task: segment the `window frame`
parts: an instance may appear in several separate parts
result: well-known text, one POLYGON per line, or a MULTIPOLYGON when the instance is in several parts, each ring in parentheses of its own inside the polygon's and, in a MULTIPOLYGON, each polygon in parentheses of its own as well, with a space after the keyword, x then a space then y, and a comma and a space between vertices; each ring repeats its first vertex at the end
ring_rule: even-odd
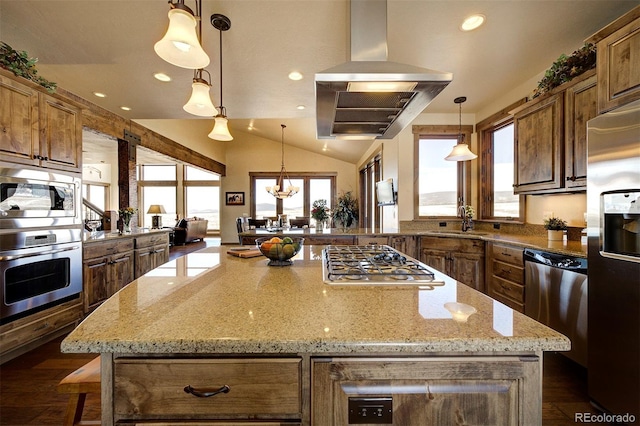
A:
MULTIPOLYGON (((461 132, 467 144, 470 144, 473 125, 454 126, 456 125, 420 125, 412 127, 412 132, 414 136, 414 181, 413 189, 414 197, 414 220, 433 220, 450 219, 458 216, 420 216, 419 196, 419 150, 420 140, 425 139, 447 139, 458 138, 461 132)), ((462 199, 466 200, 467 205, 471 203, 471 165, 470 161, 457 161, 457 191, 456 198, 458 205, 461 205, 462 199)))
MULTIPOLYGON (((493 133, 511 124, 514 124, 514 118, 510 111, 523 104, 526 100, 522 99, 481 121, 476 124, 480 156, 478 195, 478 207, 477 212, 479 220, 490 222, 524 223, 526 208, 525 204, 526 198, 523 194, 519 196, 519 213, 518 217, 495 216, 493 206, 494 190, 493 173, 494 169, 493 142, 493 133)), ((513 142, 515 146, 515 138, 513 142)))
MULTIPOLYGON (((305 217, 311 217, 311 206, 312 200, 310 200, 310 179, 330 179, 331 193, 332 202, 331 205, 335 205, 337 194, 336 180, 337 176, 337 172, 315 172, 293 173, 288 172, 290 179, 302 179, 304 186, 303 191, 304 195, 303 206, 305 217)), ((256 191, 259 190, 256 186, 256 179, 266 179, 271 178, 276 180, 280 177, 280 172, 250 172, 250 217, 255 218, 256 212, 256 191)), ((283 213, 283 201, 280 199, 276 199, 276 215, 283 213)))

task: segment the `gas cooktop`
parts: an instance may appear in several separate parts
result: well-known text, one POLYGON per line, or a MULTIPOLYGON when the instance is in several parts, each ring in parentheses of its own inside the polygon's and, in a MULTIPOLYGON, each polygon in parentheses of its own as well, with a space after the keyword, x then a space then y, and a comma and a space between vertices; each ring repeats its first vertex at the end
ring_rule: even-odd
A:
POLYGON ((427 266, 417 260, 402 253, 387 245, 328 245, 323 251, 323 278, 325 283, 335 285, 410 285, 429 286, 444 285, 444 281, 436 280, 435 275, 427 266))

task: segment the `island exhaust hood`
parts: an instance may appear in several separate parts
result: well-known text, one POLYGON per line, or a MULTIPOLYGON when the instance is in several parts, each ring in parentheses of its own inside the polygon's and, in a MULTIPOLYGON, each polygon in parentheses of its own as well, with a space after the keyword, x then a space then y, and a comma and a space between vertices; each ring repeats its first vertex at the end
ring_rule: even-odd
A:
POLYGON ((426 107, 452 80, 453 74, 387 61, 387 0, 350 0, 351 18, 351 61, 315 74, 317 130, 317 139, 392 139, 421 113, 426 107))

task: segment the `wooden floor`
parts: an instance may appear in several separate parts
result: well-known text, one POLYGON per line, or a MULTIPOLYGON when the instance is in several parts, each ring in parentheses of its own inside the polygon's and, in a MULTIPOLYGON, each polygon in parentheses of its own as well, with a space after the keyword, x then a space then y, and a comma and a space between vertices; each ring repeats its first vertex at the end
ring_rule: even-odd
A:
MULTIPOLYGON (((67 395, 57 393, 56 386, 61 379, 95 357, 95 354, 62 354, 59 349, 62 336, 0 366, 0 426, 40 426, 61 424, 67 401, 67 395)), ((545 353, 544 362, 543 395, 543 426, 575 426, 574 413, 595 412, 590 405, 586 389, 586 370, 558 353, 545 353)), ((172 258, 212 245, 219 245, 219 239, 207 239, 207 241, 172 247, 171 254, 172 258)), ((98 420, 100 416, 100 395, 89 395, 86 402, 83 420, 98 420)))

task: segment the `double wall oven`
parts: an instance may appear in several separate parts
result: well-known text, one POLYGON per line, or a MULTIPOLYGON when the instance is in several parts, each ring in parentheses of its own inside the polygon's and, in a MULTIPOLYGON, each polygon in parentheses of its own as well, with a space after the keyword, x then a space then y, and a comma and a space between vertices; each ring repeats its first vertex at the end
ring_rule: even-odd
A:
POLYGON ((81 181, 80 175, 64 173, 43 169, 37 169, 0 162, 0 275, 1 283, 0 323, 6 323, 78 296, 82 290, 82 250, 81 181))

